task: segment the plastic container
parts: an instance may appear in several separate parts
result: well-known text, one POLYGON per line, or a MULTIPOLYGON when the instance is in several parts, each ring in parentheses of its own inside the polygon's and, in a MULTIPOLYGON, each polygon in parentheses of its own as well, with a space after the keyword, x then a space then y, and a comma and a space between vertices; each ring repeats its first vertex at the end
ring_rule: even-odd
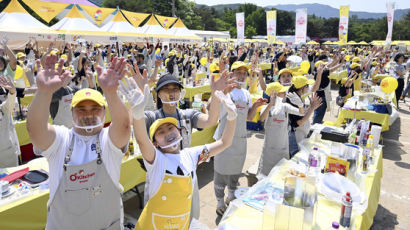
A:
POLYGON ((308 161, 309 163, 309 175, 316 177, 320 174, 321 157, 317 147, 314 147, 310 154, 309 155, 308 161))

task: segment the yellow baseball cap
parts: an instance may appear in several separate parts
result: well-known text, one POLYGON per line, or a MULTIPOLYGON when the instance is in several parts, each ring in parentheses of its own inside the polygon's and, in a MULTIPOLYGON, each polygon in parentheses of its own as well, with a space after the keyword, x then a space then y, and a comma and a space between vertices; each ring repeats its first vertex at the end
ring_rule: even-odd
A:
POLYGON ((354 62, 354 64, 353 62, 350 66, 350 69, 354 69, 361 66, 359 63, 354 62))
POLYGON ((22 57, 26 57, 25 53, 21 52, 18 52, 17 55, 16 55, 18 59, 22 57))
POLYGON ((302 76, 296 76, 292 78, 292 84, 296 87, 294 88, 299 89, 306 85, 311 85, 315 83, 315 80, 311 79, 306 78, 308 77, 302 76))
POLYGON ((346 55, 345 57, 345 61, 349 61, 350 59, 350 55, 346 55))
POLYGON ((372 66, 375 66, 379 64, 377 61, 373 61, 372 64, 372 66))
POLYGON ((101 46, 101 44, 97 43, 95 45, 96 49, 97 48, 101 46))
POLYGON ((321 61, 317 61, 314 66, 317 67, 322 64, 325 65, 327 64, 327 62, 321 61))
POLYGON ((174 124, 172 125, 177 126, 178 122, 177 119, 176 119, 172 117, 167 117, 165 118, 156 120, 150 127, 149 131, 150 139, 152 142, 156 131, 160 126, 164 124, 169 123, 174 124))
POLYGON ((241 67, 245 67, 248 71, 250 67, 248 64, 247 64, 241 61, 237 61, 233 63, 231 68, 231 72, 232 71, 241 67))
POLYGON ((361 60, 361 58, 359 57, 354 57, 352 60, 352 62, 360 62, 361 60))
POLYGON ((281 69, 278 74, 278 76, 279 76, 284 73, 289 73, 293 75, 293 73, 291 69, 285 68, 283 69, 281 69))
POLYGON ((215 71, 219 71, 220 69, 218 63, 214 62, 215 63, 210 64, 209 69, 210 69, 210 73, 214 73, 215 71))
POLYGON ((272 93, 273 92, 278 93, 282 93, 288 91, 288 88, 289 90, 290 86, 284 86, 282 85, 278 82, 275 82, 268 84, 266 89, 266 93, 269 97, 272 93))
POLYGON ((106 101, 103 95, 98 91, 93 89, 87 88, 86 89, 82 89, 76 92, 72 98, 71 107, 72 108, 78 105, 80 102, 88 100, 94 101, 96 103, 101 106, 105 106, 106 105, 106 101))
POLYGON ((61 54, 61 59, 63 59, 67 60, 68 58, 69 57, 65 54, 63 54, 62 56, 61 54))

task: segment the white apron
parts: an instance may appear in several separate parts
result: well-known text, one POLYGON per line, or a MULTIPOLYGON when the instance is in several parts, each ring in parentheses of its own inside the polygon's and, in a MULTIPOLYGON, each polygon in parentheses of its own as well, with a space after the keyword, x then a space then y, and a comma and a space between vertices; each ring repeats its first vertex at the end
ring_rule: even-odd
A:
POLYGON ((101 157, 101 150, 99 136, 96 140, 96 151, 98 155, 97 159, 88 163, 79 165, 68 165, 73 150, 74 142, 74 138, 72 135, 70 146, 66 155, 63 166, 64 170, 53 200, 49 200, 46 230, 63 229, 67 230, 71 229, 76 230, 80 229, 111 230, 123 229, 122 222, 122 202, 120 192, 108 173, 101 157))
POLYGON ((63 125, 68 128, 72 128, 73 124, 72 123, 73 121, 71 109, 71 103, 73 96, 72 94, 68 94, 68 95, 63 96, 59 102, 59 105, 57 113, 53 121, 53 124, 58 125, 63 125))
POLYGON ((18 155, 20 155, 20 151, 19 144, 13 121, 10 114, 6 114, 2 111, 0 111, 0 168, 14 167, 18 165, 18 155))
MULTIPOLYGON (((238 115, 236 122, 236 126, 233 140, 232 145, 219 154, 215 156, 214 161, 214 170, 220 174, 225 175, 236 175, 241 173, 243 168, 244 163, 246 158, 247 146, 247 136, 246 125, 249 106, 248 101, 233 101, 236 106, 238 115)), ((227 114, 221 120, 215 132, 216 141, 221 138, 227 122, 227 114)))
POLYGON ((283 158, 289 159, 289 150, 288 123, 288 115, 283 107, 278 114, 273 114, 272 109, 269 113, 264 125, 265 131, 265 137, 262 152, 261 158, 259 162, 258 170, 258 174, 263 174, 264 176, 268 176, 272 168, 283 158))

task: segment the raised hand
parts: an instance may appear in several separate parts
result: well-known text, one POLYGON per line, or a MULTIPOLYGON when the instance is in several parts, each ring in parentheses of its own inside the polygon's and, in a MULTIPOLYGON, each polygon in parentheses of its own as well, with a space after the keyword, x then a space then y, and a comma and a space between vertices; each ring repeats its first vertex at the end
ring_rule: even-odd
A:
POLYGON ((222 72, 219 79, 215 81, 215 77, 216 76, 212 75, 211 80, 211 85, 210 83, 211 91, 213 92, 220 91, 224 91, 225 89, 232 88, 232 89, 236 87, 237 85, 237 83, 235 83, 236 78, 232 78, 233 73, 232 72, 230 73, 226 70, 222 72))
POLYGON ((14 85, 12 80, 4 76, 0 76, 0 86, 8 90, 9 90, 10 94, 14 94, 16 91, 16 89, 14 85))
POLYGON ((7 44, 9 39, 7 38, 9 37, 4 36, 1 41, 1 44, 4 48, 7 44))
POLYGON ((215 96, 219 99, 222 104, 224 108, 227 112, 228 113, 227 120, 232 120, 236 119, 237 115, 237 110, 235 105, 232 101, 231 98, 226 95, 221 91, 219 91, 219 90, 215 92, 215 96))
POLYGON ((257 107, 264 105, 268 104, 267 103, 267 99, 263 98, 258 98, 260 99, 256 99, 258 100, 253 103, 253 105, 257 107))
POLYGON ((289 97, 290 102, 300 108, 300 107, 304 107, 302 106, 304 105, 302 100, 294 91, 293 93, 289 93, 287 96, 288 99, 289 97))
POLYGON ((69 71, 63 71, 64 58, 59 60, 57 70, 55 67, 57 60, 57 55, 47 55, 45 61, 44 69, 41 68, 40 60, 36 60, 36 62, 38 69, 36 80, 38 91, 43 92, 53 93, 63 86, 67 79, 72 77, 69 71))
POLYGON ((144 69, 142 75, 139 68, 137 64, 134 62, 133 64, 134 68, 129 64, 127 64, 128 70, 129 68, 129 73, 132 77, 140 89, 142 91, 143 91, 146 84, 148 84, 148 76, 147 71, 148 70, 144 69))
POLYGON ((144 109, 148 101, 148 97, 150 96, 150 91, 148 85, 144 85, 144 92, 142 92, 137 84, 134 80, 133 78, 125 78, 125 80, 127 84, 127 86, 121 81, 119 81, 120 86, 119 87, 120 92, 126 97, 129 104, 134 119, 139 120, 144 118, 144 109))
POLYGON ((319 96, 318 97, 316 93, 315 93, 309 97, 311 107, 315 110, 322 105, 322 100, 319 96))
POLYGON ((122 79, 127 72, 126 68, 125 67, 127 63, 124 58, 118 59, 115 57, 112 61, 109 68, 106 70, 104 72, 101 66, 97 66, 98 81, 99 85, 104 92, 104 93, 111 92, 116 92, 116 91, 118 87, 118 81, 122 79))

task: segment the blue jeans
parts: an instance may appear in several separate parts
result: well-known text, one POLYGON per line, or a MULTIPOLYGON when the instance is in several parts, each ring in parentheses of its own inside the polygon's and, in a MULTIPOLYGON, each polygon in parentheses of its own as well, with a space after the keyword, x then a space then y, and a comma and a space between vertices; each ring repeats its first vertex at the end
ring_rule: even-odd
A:
POLYGON ((311 124, 319 123, 319 124, 323 123, 323 119, 326 112, 327 106, 326 100, 325 97, 322 97, 322 105, 315 110, 314 112, 313 119, 313 123, 311 124))
POLYGON ((296 140, 296 136, 294 131, 290 130, 289 133, 289 154, 291 159, 299 150, 299 148, 296 140))
MULTIPOLYGON (((408 93, 408 92, 410 89, 410 82, 408 82, 407 85, 402 94, 403 97, 406 97, 408 93)), ((399 98, 395 98, 398 100, 399 100, 399 98)))

